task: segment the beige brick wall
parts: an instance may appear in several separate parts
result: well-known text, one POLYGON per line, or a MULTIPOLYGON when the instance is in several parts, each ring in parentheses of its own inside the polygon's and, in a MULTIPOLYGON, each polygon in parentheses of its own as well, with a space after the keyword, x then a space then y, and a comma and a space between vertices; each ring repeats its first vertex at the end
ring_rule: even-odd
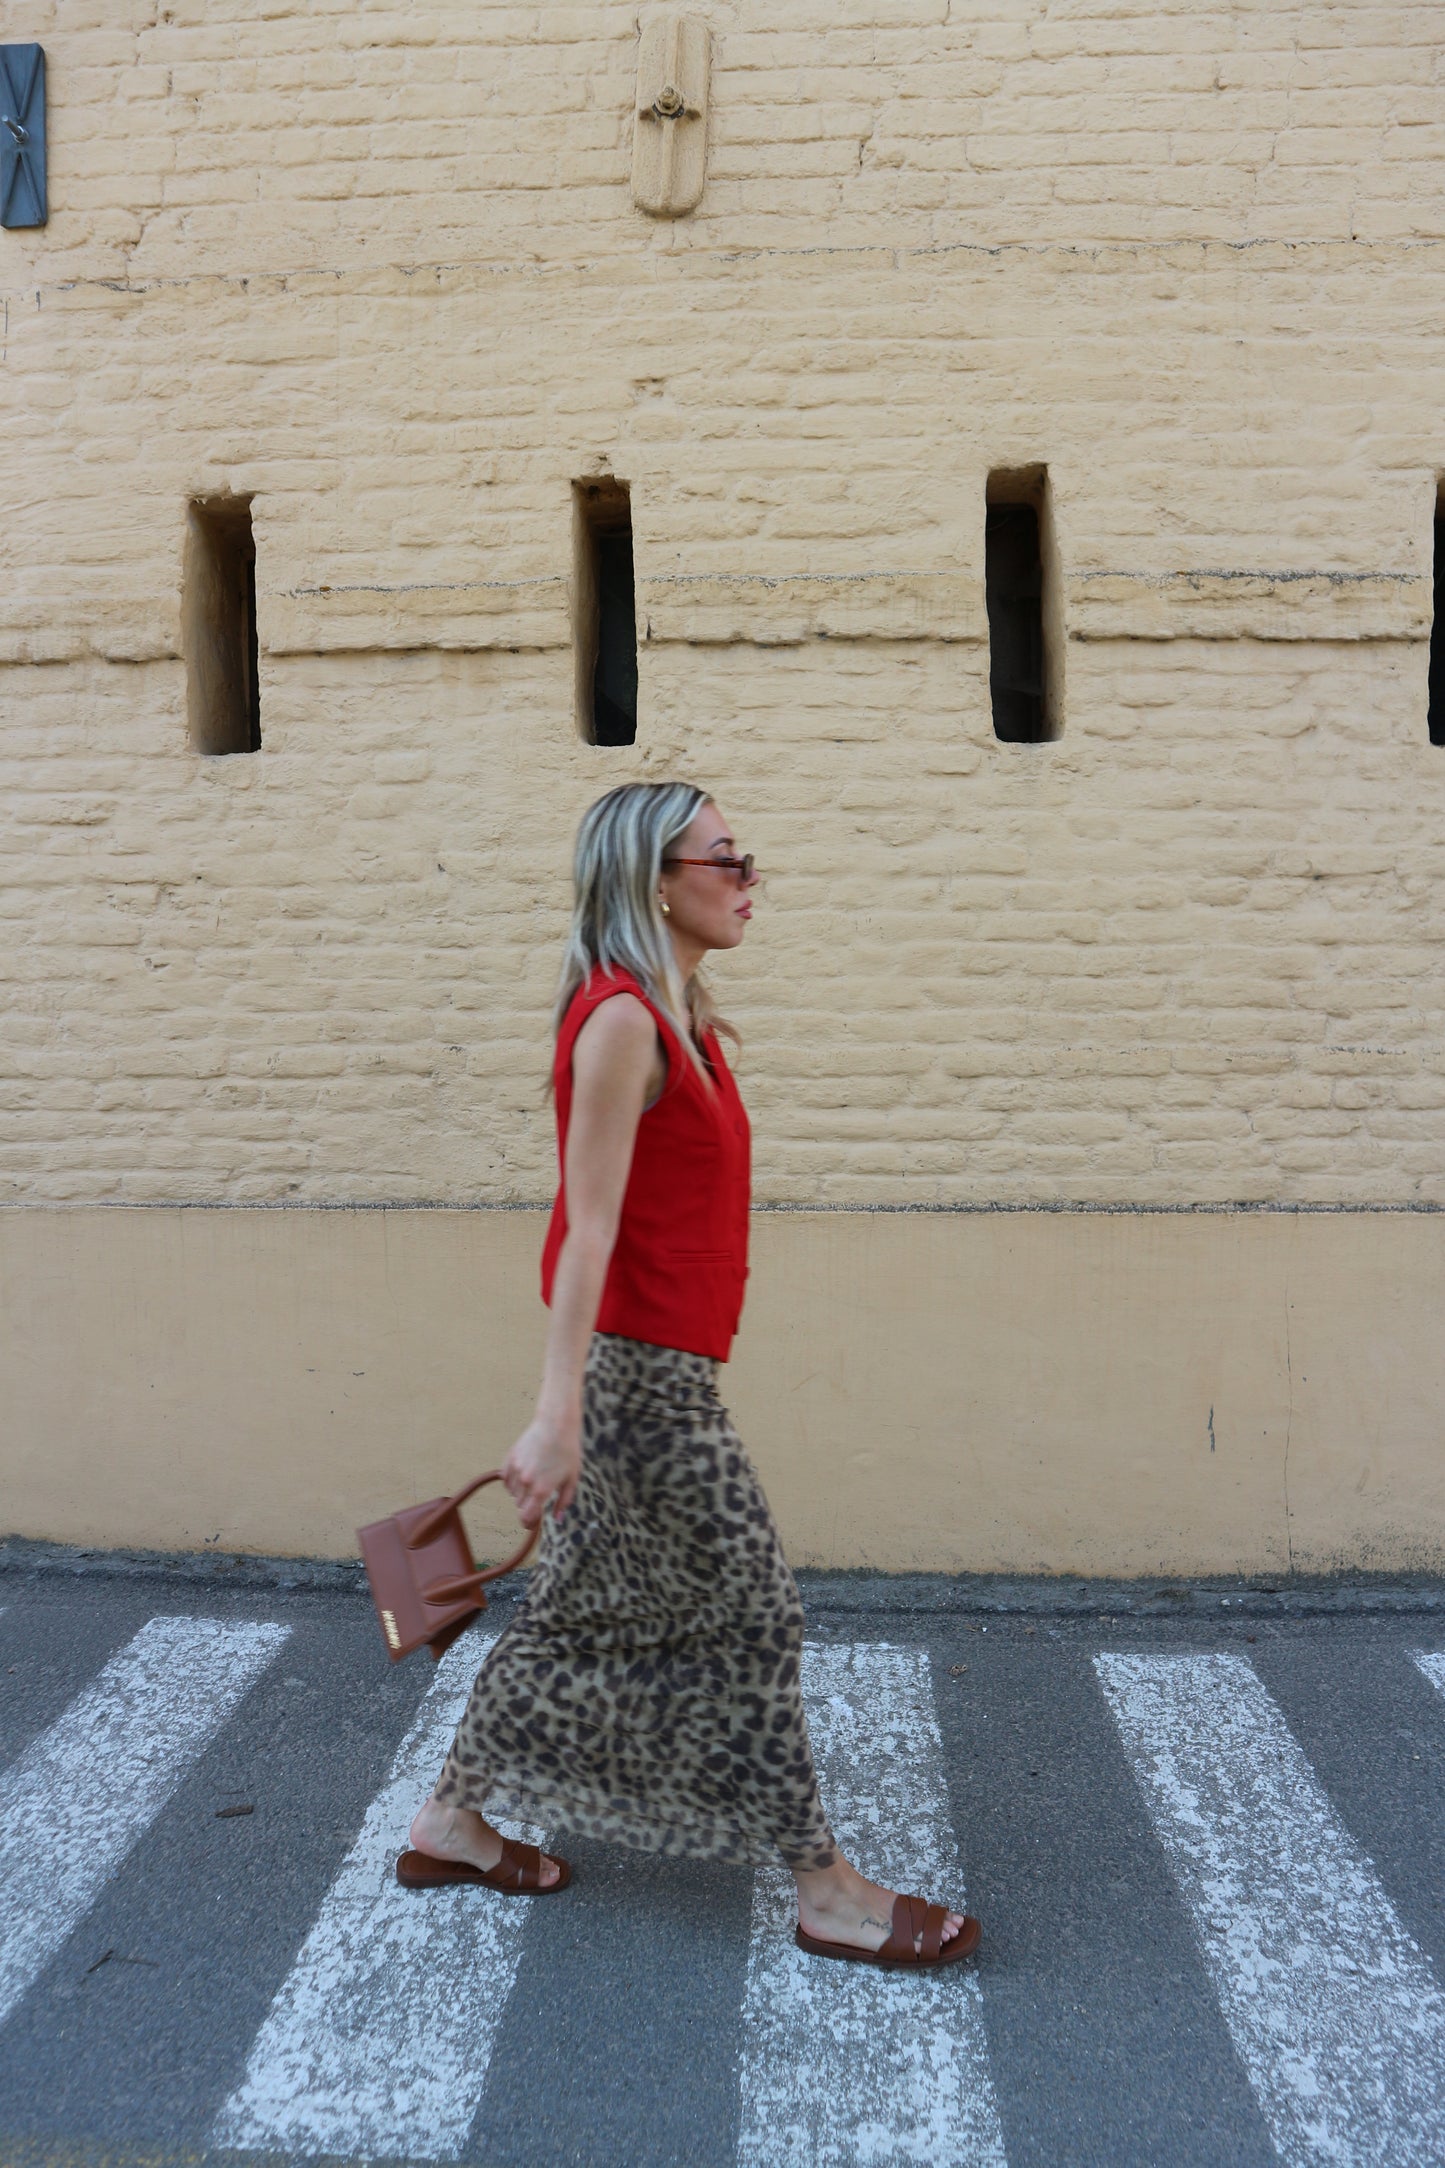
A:
POLYGON ((55 216, 33 259, 37 276, 145 278, 479 259, 572 265, 724 249, 1202 241, 1411 242, 1445 232, 1438 14, 1429 0, 1211 4, 1206 0, 690 0, 716 30, 710 179, 701 208, 685 229, 650 231, 632 220, 626 192, 637 18, 660 12, 650 1, 518 7, 491 0, 63 0, 8 0, 4 35, 48 41, 54 106, 55 216))
POLYGON ((710 182, 699 212, 674 226, 635 213, 626 190, 635 16, 623 8, 11 5, 5 33, 48 42, 52 224, 0 237, 10 444, 0 622, 6 1005, 2 1195, 17 1199, 539 1198, 550 1179, 549 1120, 537 1092, 571 827, 590 795, 616 776, 681 768, 711 780, 773 875, 752 945, 719 978, 745 1036, 762 1197, 787 1201, 1440 1201, 1443 753, 1424 734, 1431 516, 1445 440, 1445 366, 1436 336, 1445 210, 1432 9, 892 4, 716 8, 710 182), (998 745, 989 725, 981 583, 983 477, 1026 459, 1050 464, 1069 627, 1065 737, 1044 748, 998 745), (257 757, 202 761, 186 745, 178 595, 186 497, 223 487, 255 492, 265 747, 257 757), (607 465, 634 486, 643 718, 635 752, 581 747, 572 728, 567 606, 571 477, 607 465))
MULTIPOLYGON (((709 780, 770 875, 750 944, 716 978, 741 1029, 763 1202, 839 1205, 1445 1204, 1445 752, 1425 735, 1432 518, 1445 452, 1445 44, 1436 7, 1003 0, 699 0, 714 29, 709 177, 700 208, 678 224, 645 219, 628 195, 637 8, 447 0, 9 0, 1 34, 48 47, 51 225, 0 235, 0 1202, 540 1202, 552 1181, 545 1029, 578 812, 616 778, 680 770, 709 780), (1032 748, 993 739, 982 589, 985 476, 1034 461, 1049 465, 1067 627, 1064 736, 1032 748), (179 600, 186 499, 228 489, 255 497, 263 751, 203 760, 188 746, 179 600), (572 719, 570 482, 609 470, 633 487, 642 716, 635 750, 584 747, 572 719)), ((1262 1224, 1149 1218, 881 1223, 860 1213, 762 1236, 763 1286, 808 1281, 809 1323, 754 1301, 738 1383, 791 1535, 814 1560, 1135 1570, 1445 1559, 1429 1334, 1440 1224, 1380 1214, 1262 1224), (1299 1304, 1318 1384, 1303 1430, 1320 1485, 1293 1537, 1283 1495, 1296 1400, 1287 1316, 1299 1304), (1229 1404, 1233 1458, 1194 1462, 1214 1406, 1229 1404), (1360 1286, 1369 1360, 1343 1344, 1360 1286)), ((19 1211, 6 1229, 8 1344, 28 1533, 186 1543, 213 1517, 236 1545, 342 1547, 355 1516, 346 1442, 312 1401, 350 1319, 397 1348, 365 1421, 374 1499, 469 1472, 468 1392, 516 1414, 534 1325, 531 1216, 416 1214, 376 1262, 378 1215, 304 1215, 141 1215, 19 1211), (81 1513, 113 1410, 125 1430, 114 1495, 81 1513), (306 1323, 280 1368, 241 1327, 252 1311, 306 1323), (285 1441, 264 1497, 235 1475, 285 1441), (426 1401, 440 1331, 456 1373, 426 1401), (401 1435, 425 1401, 425 1453, 401 1435)))
POLYGON ((6 672, 3 1185, 12 1199, 540 1198, 551 1179, 551 1116, 540 1091, 571 826, 601 780, 678 766, 715 779, 740 831, 775 871, 747 950, 715 974, 741 1028, 762 1199, 798 1201, 1441 1199, 1441 753, 1423 742, 1418 654, 1381 645, 1083 644, 1072 652, 1070 728, 1054 747, 1000 747, 989 735, 978 649, 916 643, 668 650, 647 657, 645 749, 603 754, 573 741, 565 653, 293 657, 267 672, 262 755, 201 762, 187 752, 179 665, 78 662, 6 672))

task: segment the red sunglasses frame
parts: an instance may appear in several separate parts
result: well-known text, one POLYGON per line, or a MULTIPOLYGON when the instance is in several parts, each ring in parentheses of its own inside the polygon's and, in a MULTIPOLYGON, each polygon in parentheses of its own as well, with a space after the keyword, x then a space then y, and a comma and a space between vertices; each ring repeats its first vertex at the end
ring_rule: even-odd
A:
POLYGON ((671 856, 664 857, 661 862, 663 866, 684 865, 704 866, 737 873, 741 885, 746 886, 756 874, 756 863, 753 854, 747 854, 741 857, 703 858, 671 856))

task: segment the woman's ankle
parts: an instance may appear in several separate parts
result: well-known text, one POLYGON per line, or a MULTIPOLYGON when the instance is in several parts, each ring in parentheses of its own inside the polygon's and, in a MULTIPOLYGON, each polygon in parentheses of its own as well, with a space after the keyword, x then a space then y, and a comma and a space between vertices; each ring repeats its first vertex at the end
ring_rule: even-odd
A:
POLYGON ((409 1830, 412 1846, 435 1857, 471 1859, 484 1867, 491 1867, 501 1855, 502 1838, 477 1810, 442 1803, 432 1795, 418 1809, 409 1830))
POLYGON ((839 1855, 831 1865, 822 1869, 793 1870, 799 1901, 821 1909, 854 1891, 861 1879, 848 1861, 839 1855))

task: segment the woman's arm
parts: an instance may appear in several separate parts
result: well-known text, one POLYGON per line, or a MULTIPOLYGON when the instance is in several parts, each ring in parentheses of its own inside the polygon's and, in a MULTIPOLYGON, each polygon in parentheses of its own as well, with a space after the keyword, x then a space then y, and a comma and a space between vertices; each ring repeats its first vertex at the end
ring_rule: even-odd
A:
POLYGON ((525 1526, 536 1527, 553 1493, 559 1518, 574 1496, 580 1472, 583 1373, 618 1227, 639 1121, 654 1085, 666 1073, 654 1019, 636 996, 618 993, 595 1010, 578 1033, 572 1056, 573 1089, 564 1166, 567 1231, 555 1271, 542 1383, 534 1418, 513 1447, 502 1470, 525 1526))

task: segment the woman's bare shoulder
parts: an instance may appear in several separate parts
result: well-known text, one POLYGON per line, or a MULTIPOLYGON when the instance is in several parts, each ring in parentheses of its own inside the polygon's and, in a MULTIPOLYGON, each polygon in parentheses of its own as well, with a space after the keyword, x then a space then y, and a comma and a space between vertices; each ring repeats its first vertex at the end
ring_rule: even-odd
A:
POLYGON ((628 991, 619 991, 600 1003, 585 1020, 577 1035, 574 1054, 585 1049, 591 1058, 626 1060, 640 1053, 650 1054, 656 1039, 656 1026, 650 1011, 638 996, 628 991))

